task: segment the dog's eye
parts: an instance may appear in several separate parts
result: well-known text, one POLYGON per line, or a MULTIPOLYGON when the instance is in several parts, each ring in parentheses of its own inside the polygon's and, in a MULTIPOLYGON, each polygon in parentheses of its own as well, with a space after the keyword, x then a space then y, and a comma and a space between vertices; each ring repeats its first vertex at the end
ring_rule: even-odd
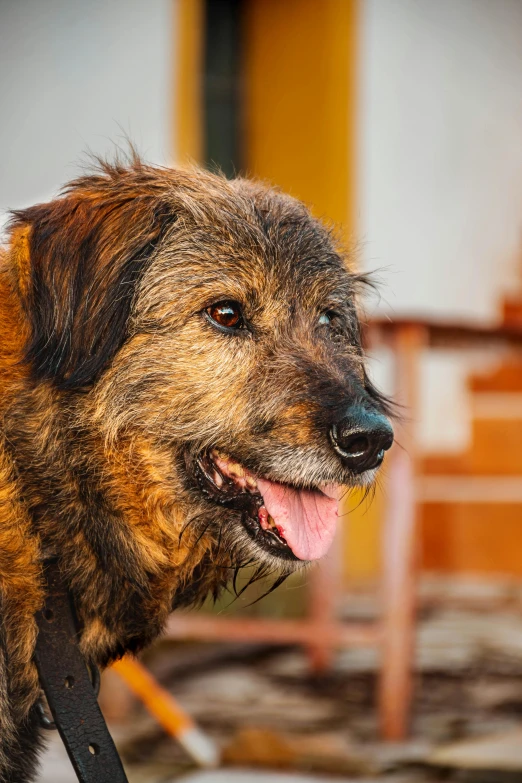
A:
POLYGON ((327 339, 337 341, 341 340, 345 329, 344 319, 340 313, 334 310, 326 310, 319 315, 317 321, 321 332, 327 339))
POLYGON ((210 306, 205 310, 210 320, 222 328, 234 330, 244 327, 244 322, 241 307, 239 303, 234 301, 221 301, 210 306))
POLYGON ((320 314, 318 321, 319 325, 324 326, 328 326, 332 325, 333 321, 336 319, 337 315, 334 311, 329 310, 320 314))

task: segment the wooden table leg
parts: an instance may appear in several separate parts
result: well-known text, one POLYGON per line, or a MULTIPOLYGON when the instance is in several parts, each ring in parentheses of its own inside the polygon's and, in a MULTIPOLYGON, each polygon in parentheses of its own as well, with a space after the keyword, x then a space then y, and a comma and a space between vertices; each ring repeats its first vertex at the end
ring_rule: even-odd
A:
POLYGON ((311 669, 314 674, 321 674, 331 668, 332 658, 334 650, 329 639, 332 635, 327 632, 337 623, 337 614, 340 589, 340 553, 341 549, 340 538, 343 532, 339 529, 329 552, 321 561, 310 568, 309 572, 308 621, 315 630, 315 637, 317 641, 308 646, 307 650, 311 669))
POLYGON ((383 738, 394 742, 403 739, 407 736, 412 692, 412 668, 414 647, 415 617, 415 509, 413 493, 413 481, 411 460, 407 454, 396 447, 397 451, 393 456, 388 487, 388 510, 383 539, 384 546, 383 603, 383 637, 379 701, 381 731, 383 738))
POLYGON ((383 630, 382 657, 379 702, 382 735, 386 740, 396 741, 404 739, 408 731, 412 692, 415 621, 417 543, 416 538, 416 519, 417 513, 415 496, 416 448, 415 426, 419 416, 418 393, 420 355, 427 336, 422 327, 407 325, 397 332, 395 346, 397 399, 404 406, 402 420, 396 427, 396 443, 391 451, 387 494, 388 506, 383 535, 383 630))

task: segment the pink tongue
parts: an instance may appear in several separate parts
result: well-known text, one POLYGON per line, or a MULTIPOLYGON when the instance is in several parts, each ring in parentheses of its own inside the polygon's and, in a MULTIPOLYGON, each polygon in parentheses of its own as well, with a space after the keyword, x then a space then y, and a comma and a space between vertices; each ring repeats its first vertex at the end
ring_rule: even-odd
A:
POLYGON ((338 502, 336 498, 329 497, 318 491, 297 490, 281 484, 261 479, 256 480, 268 512, 296 557, 303 560, 315 560, 326 554, 334 537, 338 513, 338 502))

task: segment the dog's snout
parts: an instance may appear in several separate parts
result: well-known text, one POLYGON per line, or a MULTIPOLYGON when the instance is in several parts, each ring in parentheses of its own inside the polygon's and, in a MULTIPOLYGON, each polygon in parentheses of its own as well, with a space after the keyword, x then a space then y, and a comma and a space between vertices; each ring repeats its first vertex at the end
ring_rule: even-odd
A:
POLYGON ((330 436, 335 450, 341 457, 346 466, 355 473, 360 473, 378 467, 383 460, 385 451, 389 449, 393 442, 393 430, 389 421, 385 416, 374 410, 370 410, 363 407, 354 407, 344 414, 343 418, 331 427, 330 436))

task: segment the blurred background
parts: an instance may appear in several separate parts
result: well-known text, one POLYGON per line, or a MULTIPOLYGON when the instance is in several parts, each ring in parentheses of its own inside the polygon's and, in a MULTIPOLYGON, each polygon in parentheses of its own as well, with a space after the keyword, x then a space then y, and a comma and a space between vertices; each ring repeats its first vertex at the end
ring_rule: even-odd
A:
MULTIPOLYGON (((165 638, 144 656, 143 668, 122 667, 105 674, 100 699, 133 781, 203 780, 280 781, 278 775, 416 782, 441 780, 522 781, 522 149, 522 1, 513 0, 0 0, 0 224, 9 210, 52 198, 92 152, 108 155, 131 140, 148 161, 171 166, 190 162, 268 180, 308 203, 315 214, 336 225, 358 269, 375 272, 380 294, 364 301, 365 340, 375 381, 405 407, 395 446, 372 502, 355 494, 348 503, 344 527, 330 559, 253 605, 267 584, 189 615, 172 616, 165 638), (220 772, 192 772, 203 757, 185 737, 197 731, 200 742, 213 742, 223 759, 220 772)), ((55 783, 74 779, 59 742, 52 739, 40 780, 55 783)))

